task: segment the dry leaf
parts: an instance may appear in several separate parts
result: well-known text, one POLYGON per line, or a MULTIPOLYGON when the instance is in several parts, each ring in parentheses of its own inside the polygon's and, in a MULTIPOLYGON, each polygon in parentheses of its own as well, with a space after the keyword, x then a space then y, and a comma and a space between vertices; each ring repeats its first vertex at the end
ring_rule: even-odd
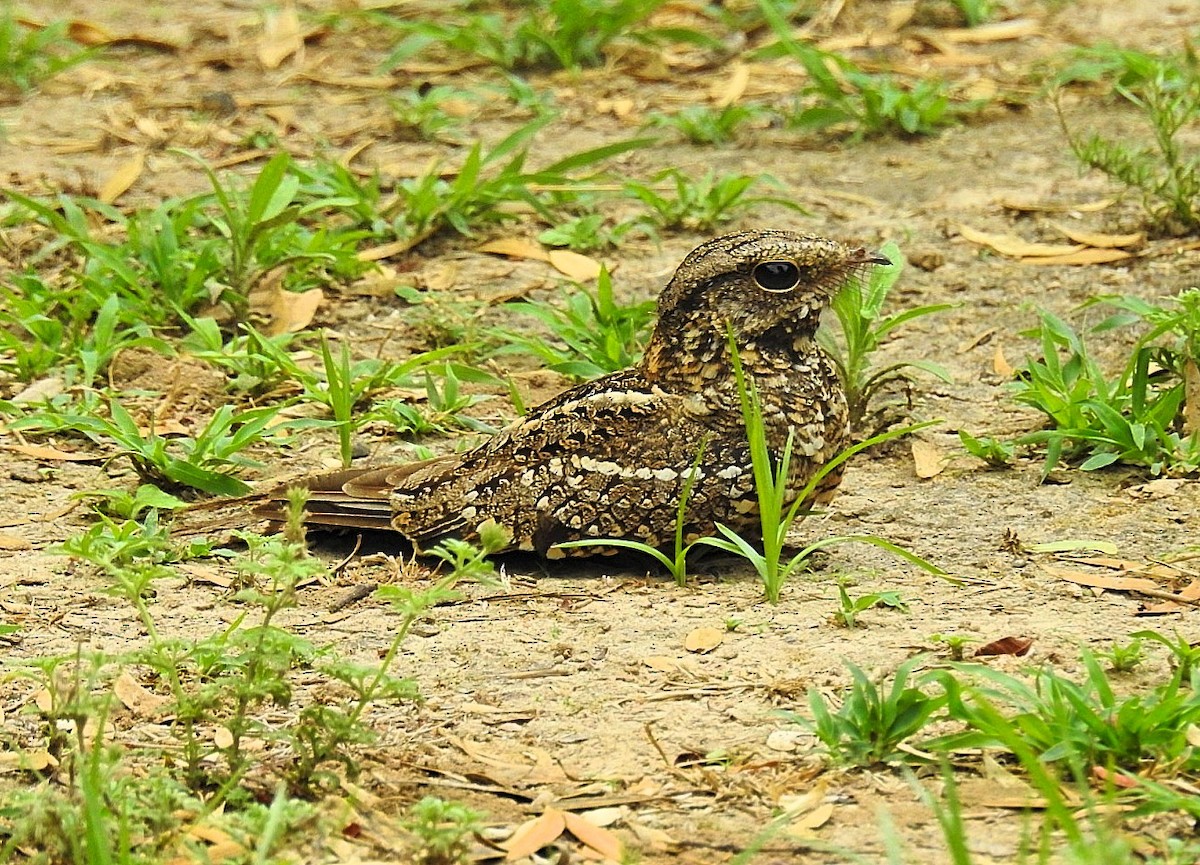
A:
POLYGON ((205 858, 207 862, 220 862, 227 859, 244 856, 247 850, 230 835, 222 829, 204 824, 195 824, 186 830, 188 835, 204 842, 208 845, 204 850, 205 858))
POLYGON ((1024 264, 1051 265, 1087 265, 1109 263, 1130 258, 1134 255, 1127 251, 1116 249, 1084 248, 1073 252, 1058 254, 1035 253, 1030 257, 1023 257, 1019 260, 1024 264))
POLYGON ((359 260, 369 262, 383 260, 410 250, 420 240, 417 238, 408 238, 358 250, 356 256, 359 260))
POLYGON ((70 40, 87 47, 95 47, 105 45, 116 41, 117 37, 111 32, 92 22, 77 19, 69 22, 67 30, 67 35, 70 40))
MULTIPOLYGON (((1165 601, 1161 603, 1146 605, 1138 614, 1145 615, 1159 615, 1179 613, 1193 605, 1183 604, 1170 601, 1165 601)), ((1192 580, 1186 587, 1177 593, 1177 597, 1182 601, 1200 601, 1200 580, 1192 580)))
POLYGON ((1032 639, 1009 636, 988 643, 978 648, 974 653, 976 657, 1006 655, 1022 657, 1028 653, 1032 645, 1032 639))
POLYGON ((979 231, 966 225, 959 225, 959 232, 965 238, 974 243, 986 246, 1004 255, 1017 258, 1040 256, 1063 256, 1080 250, 1084 247, 1076 245, 1053 245, 1028 242, 1018 236, 1007 234, 996 234, 979 231))
POLYGON ((912 439, 911 450, 914 462, 914 469, 918 478, 927 479, 934 477, 942 472, 945 467, 945 456, 940 448, 930 442, 920 439, 912 439))
POLYGON ((716 648, 722 641, 725 632, 720 629, 706 626, 695 629, 686 636, 684 646, 687 651, 695 653, 706 653, 716 648))
POLYGON ((1030 18, 1018 18, 965 28, 946 29, 939 31, 939 36, 951 42, 979 44, 1019 39, 1037 35, 1040 31, 1040 26, 1037 20, 1030 18))
POLYGON ((502 238, 485 243, 477 248, 477 252, 496 254, 514 258, 550 261, 550 255, 542 246, 535 241, 522 238, 502 238))
POLYGON ((301 50, 303 46, 299 17, 294 4, 288 2, 282 9, 269 9, 264 12, 264 29, 258 40, 257 55, 262 66, 267 69, 274 69, 279 67, 285 59, 301 50))
POLYGON ((54 447, 16 444, 18 445, 4 445, 5 449, 40 461, 67 461, 86 462, 102 460, 107 457, 101 455, 62 451, 54 447))
POLYGON ((1134 247, 1142 245, 1145 240, 1145 234, 1141 232, 1118 235, 1083 231, 1052 222, 1050 224, 1071 240, 1090 247, 1103 248, 1115 248, 1134 247))
POLYGON ((564 812, 565 828, 578 840, 607 859, 621 862, 623 853, 621 841, 611 832, 592 823, 580 815, 570 812, 564 812))
POLYGON ((127 671, 123 671, 113 683, 113 692, 122 704, 137 716, 143 718, 152 718, 157 717, 165 705, 170 702, 170 698, 154 693, 144 687, 127 671))
POLYGON ((811 838, 814 830, 826 824, 832 816, 835 804, 827 802, 802 815, 789 824, 785 832, 793 837, 802 838, 811 838))
POLYGON ((23 772, 41 772, 51 768, 56 768, 59 764, 56 758, 47 751, 43 750, 35 751, 8 751, 0 752, 0 773, 23 772))
POLYGON ((1044 569, 1053 576, 1079 585, 1118 591, 1161 591, 1161 586, 1153 580, 1134 577, 1118 577, 1075 570, 1052 565, 1043 565, 1044 569))
POLYGON ((1011 378, 1015 370, 1007 361, 1005 357, 1001 346, 997 345, 993 358, 993 370, 996 374, 1006 378, 1011 378))
POLYGON ((750 79, 750 67, 744 63, 736 62, 731 65, 729 78, 712 87, 709 94, 716 108, 723 108, 733 105, 741 99, 745 92, 750 79))
POLYGON ((506 843, 500 846, 506 851, 505 861, 512 861, 529 856, 553 842, 561 836, 566 827, 565 813, 558 809, 547 807, 543 814, 520 825, 506 843))
POLYGON ((1073 213, 1096 212, 1106 209, 1116 202, 1112 199, 1104 199, 1088 202, 1061 204, 1041 202, 1036 202, 1025 199, 1010 197, 1001 197, 997 201, 1002 207, 1020 212, 1073 213))
POLYGON ((304 292, 292 292, 280 289, 276 295, 270 309, 271 321, 267 329, 268 334, 274 336, 284 333, 295 333, 308 327, 324 298, 323 289, 315 288, 304 292))
POLYGON ((0 550, 13 551, 28 550, 32 548, 32 544, 25 538, 17 534, 6 532, 0 532, 0 550))
POLYGON ((582 254, 567 250, 555 249, 548 252, 548 260, 553 267, 576 282, 584 282, 592 280, 598 277, 602 266, 598 261, 582 254))
POLYGON ((222 725, 216 727, 213 732, 213 744, 220 749, 227 749, 233 746, 234 740, 232 732, 226 727, 222 725))
POLYGON ((97 194, 97 199, 106 204, 112 204, 131 188, 143 172, 145 165, 145 154, 139 151, 131 158, 118 167, 114 172, 101 186, 97 194))

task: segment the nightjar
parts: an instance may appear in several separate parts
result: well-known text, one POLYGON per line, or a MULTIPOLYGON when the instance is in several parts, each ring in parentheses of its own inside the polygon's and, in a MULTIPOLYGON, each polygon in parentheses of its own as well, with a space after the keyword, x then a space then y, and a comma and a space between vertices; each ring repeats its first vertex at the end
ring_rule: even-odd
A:
MULTIPOLYGON (((762 403, 769 448, 780 456, 790 431, 794 434, 789 488, 793 498, 819 468, 839 452, 847 435, 846 401, 839 380, 815 338, 821 312, 837 289, 871 265, 889 263, 881 255, 815 236, 780 230, 738 232, 706 242, 686 257, 658 299, 658 320, 640 364, 575 387, 540 405, 473 450, 402 465, 352 469, 300 480, 311 491, 307 507, 309 524, 395 530, 421 552, 447 538, 475 539, 479 525, 490 519, 512 532, 511 547, 553 558, 613 551, 602 546, 561 549, 557 545, 568 540, 622 538, 659 546, 673 542, 679 500, 689 472, 697 472, 686 506, 685 537, 712 534, 717 523, 757 535, 760 529, 749 448, 727 340, 732 327, 745 375, 753 380, 762 403)), ((831 472, 813 498, 824 502, 840 480, 840 472, 831 472)), ((259 513, 278 517, 286 490, 278 489, 259 513)))

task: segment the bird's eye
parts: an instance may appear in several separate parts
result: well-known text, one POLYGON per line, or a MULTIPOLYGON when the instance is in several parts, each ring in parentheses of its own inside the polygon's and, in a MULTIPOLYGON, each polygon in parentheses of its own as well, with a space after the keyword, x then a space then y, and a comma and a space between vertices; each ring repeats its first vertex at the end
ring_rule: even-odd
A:
POLYGON ((768 261, 757 264, 753 270, 753 276, 758 285, 765 290, 775 292, 785 292, 794 289, 800 281, 800 271, 797 265, 790 261, 768 261))

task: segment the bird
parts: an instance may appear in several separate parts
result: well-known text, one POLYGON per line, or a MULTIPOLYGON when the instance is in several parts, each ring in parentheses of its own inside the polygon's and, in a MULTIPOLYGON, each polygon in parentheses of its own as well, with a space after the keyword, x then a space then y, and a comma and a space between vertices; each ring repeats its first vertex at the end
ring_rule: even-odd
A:
MULTIPOLYGON (((713 534, 720 523, 740 533, 762 532, 749 445, 729 340, 732 333, 746 381, 752 383, 760 399, 769 454, 778 462, 791 435, 792 449, 785 505, 793 502, 808 481, 841 450, 848 435, 846 396, 833 366, 816 339, 821 313, 841 285, 889 259, 877 253, 811 234, 773 229, 736 232, 707 241, 686 256, 657 299, 657 320, 642 359, 636 365, 578 385, 537 406, 474 449, 403 464, 348 469, 304 478, 276 489, 259 508, 258 515, 281 520, 288 487, 306 488, 305 522, 308 526, 391 530, 401 535, 419 555, 452 537, 474 543, 488 521, 503 527, 511 539, 497 552, 528 551, 549 559, 617 552, 603 540, 620 539, 663 548, 674 543, 680 500, 688 483, 683 535, 688 540, 713 534), (569 548, 559 546, 566 541, 601 542, 569 548)), ((840 470, 828 474, 805 505, 827 502, 840 482, 840 470)))

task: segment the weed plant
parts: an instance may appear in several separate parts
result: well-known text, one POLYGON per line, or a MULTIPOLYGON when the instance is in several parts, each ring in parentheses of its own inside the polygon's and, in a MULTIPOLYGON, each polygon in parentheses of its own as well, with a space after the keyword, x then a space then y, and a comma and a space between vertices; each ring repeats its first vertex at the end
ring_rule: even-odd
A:
POLYGON ((7 89, 19 93, 30 91, 43 81, 86 59, 89 55, 68 37, 66 21, 57 21, 40 28, 30 27, 18 22, 14 15, 12 5, 6 3, 0 13, 0 93, 7 89))
POLYGON ((470 12, 460 14, 448 20, 423 20, 411 21, 382 16, 379 20, 403 35, 384 65, 390 68, 435 45, 447 52, 472 56, 506 70, 551 69, 575 69, 597 66, 603 62, 605 49, 614 41, 623 38, 640 42, 687 41, 711 46, 716 41, 696 31, 677 28, 662 29, 646 26, 646 21, 665 0, 549 0, 544 3, 522 5, 512 17, 496 13, 470 12))
POLYGON ((909 86, 900 85, 891 75, 865 72, 848 58, 796 40, 792 35, 790 25, 770 0, 759 0, 759 5, 777 41, 757 54, 762 57, 789 56, 804 68, 810 79, 800 92, 796 108, 788 120, 791 127, 808 130, 847 129, 854 140, 881 134, 895 134, 912 136, 933 134, 943 127, 956 123, 963 114, 978 109, 980 102, 961 104, 953 102, 946 82, 931 78, 922 79, 909 86))
POLYGON ((868 767, 881 763, 910 760, 912 755, 899 747, 923 730, 933 716, 947 704, 945 694, 931 694, 912 682, 914 670, 926 660, 923 656, 914 656, 899 666, 893 675, 890 687, 875 683, 860 669, 847 663, 854 683, 838 708, 833 709, 818 690, 809 689, 808 700, 812 721, 792 715, 792 719, 810 728, 837 764, 868 767))
POLYGON ((268 438, 272 433, 268 428, 279 412, 279 407, 269 406, 239 411, 230 405, 222 406, 204 427, 191 436, 164 436, 140 426, 117 399, 108 402, 107 417, 100 413, 62 413, 50 410, 31 413, 11 424, 11 428, 40 433, 65 432, 81 434, 102 447, 116 446, 118 456, 127 457, 142 480, 178 489, 194 489, 216 495, 239 495, 250 491, 245 483, 231 474, 235 470, 260 465, 242 452, 251 446, 268 438))
POLYGON ((646 209, 645 220, 655 229, 666 231, 687 231, 707 232, 762 204, 773 204, 803 213, 802 207, 786 197, 766 195, 749 195, 751 188, 761 181, 776 182, 765 175, 717 175, 711 170, 696 178, 678 169, 668 169, 654 177, 650 182, 628 181, 624 184, 624 193, 642 203, 646 209), (662 189, 664 180, 669 184, 667 190, 662 189))
POLYGON ((558 190, 557 203, 581 182, 571 173, 596 165, 613 156, 648 146, 655 139, 644 138, 615 142, 569 155, 536 171, 526 171, 525 163, 532 138, 555 118, 549 115, 536 118, 513 132, 485 152, 480 141, 471 148, 453 179, 446 179, 440 168, 434 168, 423 176, 402 181, 397 188, 394 201, 381 208, 380 215, 390 221, 396 237, 408 240, 414 245, 445 228, 470 236, 477 227, 512 217, 506 206, 517 202, 531 209, 548 222, 556 221, 549 196, 539 191, 545 187, 558 190))
MULTIPOLYGON (((1046 445, 1045 473, 1063 458, 1078 460, 1080 469, 1093 470, 1120 462, 1145 467, 1153 474, 1186 474, 1200 469, 1200 429, 1196 424, 1197 408, 1188 401, 1195 388, 1200 340, 1200 289, 1190 289, 1157 305, 1135 298, 1105 298, 1118 312, 1095 328, 1101 334, 1118 327, 1138 323, 1149 325, 1138 337, 1121 373, 1109 375, 1091 355, 1082 336, 1061 318, 1042 310, 1037 335, 1042 355, 1025 362, 1012 386, 1015 400, 1044 412, 1051 427, 1013 440, 1014 445, 1046 445)), ((1007 446, 967 435, 963 444, 975 455, 995 461, 1004 456, 1007 446)))
POLYGON ((1138 109, 1149 128, 1149 143, 1132 142, 1127 138, 1118 139, 1095 132, 1080 136, 1071 130, 1061 109, 1058 116, 1072 151, 1082 165, 1099 171, 1141 195, 1145 211, 1158 229, 1170 233, 1190 233, 1200 228, 1200 160, 1180 137, 1200 116, 1200 61, 1191 49, 1180 55, 1155 55, 1103 46, 1086 50, 1057 80, 1059 84, 1088 77, 1113 81, 1113 90, 1138 109))
POLYGON ((689 143, 701 145, 727 144, 737 139, 740 129, 750 122, 764 116, 765 110, 758 106, 735 103, 719 108, 708 106, 688 106, 672 114, 654 114, 649 120, 649 127, 671 129, 689 143))
POLYGON ((517 331, 499 330, 494 335, 507 345, 500 351, 523 351, 538 357, 552 370, 583 380, 590 379, 631 366, 638 361, 648 340, 654 317, 655 303, 651 301, 623 304, 615 301, 610 274, 603 268, 597 278, 595 292, 576 284, 576 290, 563 296, 565 305, 555 305, 542 301, 528 301, 513 305, 513 309, 533 316, 550 330, 552 341, 517 331))

